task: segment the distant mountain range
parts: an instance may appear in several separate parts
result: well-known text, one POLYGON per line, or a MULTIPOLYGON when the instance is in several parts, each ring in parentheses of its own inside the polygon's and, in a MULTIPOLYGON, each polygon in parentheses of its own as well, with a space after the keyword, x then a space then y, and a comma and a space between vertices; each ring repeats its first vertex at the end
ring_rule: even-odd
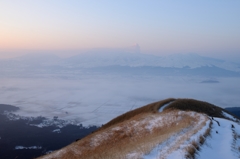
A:
POLYGON ((15 58, 3 60, 0 60, 0 72, 16 70, 22 70, 27 71, 35 69, 43 71, 46 70, 51 70, 52 72, 61 70, 88 69, 93 70, 110 71, 114 70, 129 72, 129 71, 138 72, 138 70, 142 70, 139 72, 151 72, 156 73, 156 71, 165 74, 170 74, 174 73, 181 74, 198 74, 209 75, 240 76, 240 64, 228 61, 197 55, 199 54, 175 54, 167 56, 159 56, 147 54, 136 53, 132 53, 116 51, 113 54, 110 49, 103 51, 98 52, 94 51, 90 51, 68 58, 59 58, 58 56, 51 54, 31 54, 15 58))
POLYGON ((127 53, 117 53, 113 54, 109 53, 98 53, 100 54, 90 52, 88 53, 79 55, 71 57, 72 58, 65 59, 68 64, 72 64, 84 67, 90 67, 109 66, 113 65, 126 66, 136 67, 143 66, 166 67, 182 68, 187 67, 192 68, 203 67, 208 66, 209 67, 213 66, 228 70, 235 71, 240 71, 239 64, 231 62, 218 59, 201 56, 197 54, 175 54, 167 56, 158 56, 145 54, 127 53))

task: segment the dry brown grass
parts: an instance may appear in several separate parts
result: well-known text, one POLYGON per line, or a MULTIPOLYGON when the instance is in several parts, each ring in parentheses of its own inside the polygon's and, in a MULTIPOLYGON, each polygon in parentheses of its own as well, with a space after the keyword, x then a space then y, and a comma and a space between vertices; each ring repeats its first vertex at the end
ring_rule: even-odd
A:
POLYGON ((195 141, 195 140, 190 143, 190 145, 185 148, 187 153, 186 152, 186 156, 184 156, 188 159, 195 159, 196 157, 196 156, 200 150, 200 146, 204 144, 206 140, 207 137, 211 137, 211 132, 212 124, 212 120, 209 124, 209 128, 204 132, 204 134, 199 137, 198 141, 195 141))
POLYGON ((198 145, 196 141, 193 141, 191 144, 191 146, 188 146, 186 149, 187 153, 188 152, 185 157, 188 159, 195 159, 196 153, 197 155, 197 150, 195 146, 199 146, 198 145))
POLYGON ((226 118, 226 117, 222 115, 222 111, 233 115, 224 109, 209 103, 202 101, 191 99, 179 99, 169 98, 167 99, 149 104, 145 106, 132 110, 117 117, 113 119, 107 123, 97 130, 98 131, 105 129, 111 126, 130 119, 135 116, 139 114, 146 113, 154 113, 158 112, 159 109, 166 104, 171 103, 165 108, 168 109, 177 109, 185 111, 193 111, 206 114, 209 116, 215 117, 226 118))
MULTIPOLYGON (((94 150, 93 155, 88 155, 91 154, 87 152, 82 154, 82 158, 90 159, 93 158, 117 158, 115 159, 122 158, 126 158, 126 155, 132 152, 138 153, 139 154, 148 152, 159 143, 165 140, 169 137, 174 133, 179 131, 184 127, 188 126, 190 124, 189 122, 193 119, 189 120, 188 121, 186 117, 183 123, 182 121, 177 127, 174 122, 168 121, 168 125, 167 127, 164 123, 164 127, 160 127, 156 128, 151 132, 147 129, 143 129, 135 131, 136 130, 135 128, 131 129, 130 128, 131 122, 129 121, 123 122, 118 125, 116 125, 124 128, 124 126, 128 125, 125 130, 120 130, 113 134, 113 136, 109 137, 108 140, 102 142, 100 146, 95 149, 94 150), (122 155, 117 155, 115 154, 119 153, 122 155), (131 130, 127 130, 128 127, 131 130)), ((147 114, 143 114, 135 116, 132 120, 136 121, 143 120, 150 116, 150 114, 146 113, 147 114)), ((153 118, 154 118, 160 115, 158 114, 151 114, 153 118)), ((105 130, 106 131, 111 131, 111 126, 110 128, 105 130)), ((145 126, 144 124, 140 126, 145 126)))
POLYGON ((237 132, 235 128, 235 127, 231 129, 232 131, 233 140, 232 143, 231 148, 232 146, 232 150, 234 150, 234 151, 239 158, 240 158, 240 145, 239 147, 240 136, 237 132))
MULTIPOLYGON (((194 125, 195 126, 189 126, 192 128, 176 139, 175 140, 174 145, 169 147, 168 149, 168 153, 166 154, 169 154, 176 150, 180 148, 181 145, 184 145, 184 142, 188 141, 189 139, 201 129, 202 129, 203 126, 205 126, 206 122, 208 119, 206 116, 202 116, 200 120, 200 118, 199 113, 197 116, 196 113, 193 121, 194 125)), ((193 146, 189 147, 186 148, 190 150, 188 150, 186 151, 191 151, 192 148, 197 149, 197 150, 201 148, 197 146, 195 142, 196 141, 192 141, 193 146)), ((162 156, 163 159, 167 157, 163 155, 162 156)))
POLYGON ((188 111, 193 111, 206 114, 210 116, 217 117, 225 118, 224 117, 222 114, 222 111, 226 111, 225 110, 212 104, 202 101, 200 101, 192 99, 177 99, 177 100, 171 103, 166 109, 177 109, 185 111, 190 110, 188 111))
POLYGON ((199 143, 202 145, 205 141, 205 137, 204 136, 200 136, 199 139, 199 143))
POLYGON ((203 135, 204 138, 211 137, 211 132, 212 126, 212 122, 211 120, 210 125, 209 127, 203 135))
MULTIPOLYGON (((72 144, 64 149, 66 151, 61 156, 62 159, 78 159, 82 158, 87 159, 106 159, 110 158, 119 159, 127 158, 128 155, 135 154, 139 154, 128 158, 137 158, 141 157, 141 155, 149 153, 150 151, 160 143, 166 140, 174 134, 178 133, 183 129, 187 127, 192 126, 199 122, 197 118, 186 113, 179 115, 177 110, 172 111, 165 111, 161 113, 145 113, 134 116, 131 120, 127 120, 105 129, 90 135, 87 137, 72 144), (159 126, 155 127, 152 129, 147 129, 149 122, 157 118, 162 117, 168 119, 167 121, 158 120, 164 123, 162 125, 160 122, 159 126)), ((178 147, 171 147, 175 149, 178 147)))
MULTIPOLYGON (((95 159, 126 158, 128 154, 134 154, 135 153, 139 155, 149 153, 152 148, 163 142, 171 136, 179 132, 186 127, 191 126, 199 122, 197 118, 189 115, 185 115, 181 114, 182 117, 176 126, 176 121, 179 117, 178 110, 189 111, 193 111, 206 114, 210 116, 219 117, 224 117, 222 114, 223 109, 205 102, 189 99, 176 99, 170 98, 162 101, 153 103, 128 112, 110 121, 95 132, 80 140, 62 149, 60 158, 65 159, 76 159, 80 158, 89 159, 95 159), (139 121, 148 120, 159 117, 159 116, 166 117, 164 126, 160 126, 156 127, 152 130, 146 129, 148 122, 146 124, 138 125, 139 121), (158 111, 163 105, 170 103, 164 110, 163 112, 159 113, 158 111), (171 114, 172 120, 166 118, 171 114)), ((172 146, 168 151, 172 151, 176 149, 185 141, 202 127, 202 125, 200 125, 190 132, 178 140, 176 145, 172 146)), ((56 158, 60 157, 54 151, 53 153, 44 157, 44 159, 56 158), (55 153, 57 157, 53 157, 55 153)), ((211 128, 202 136, 205 137, 210 135, 211 128)), ((204 143, 204 137, 200 142, 204 143)), ((135 158, 141 158, 136 155, 135 158)))
POLYGON ((97 130, 97 131, 105 129, 111 126, 127 120, 139 114, 146 113, 154 113, 158 112, 158 111, 161 107, 162 106, 175 100, 174 98, 169 98, 158 102, 152 103, 142 107, 132 110, 117 117, 113 119, 107 123, 102 126, 102 127, 97 130))

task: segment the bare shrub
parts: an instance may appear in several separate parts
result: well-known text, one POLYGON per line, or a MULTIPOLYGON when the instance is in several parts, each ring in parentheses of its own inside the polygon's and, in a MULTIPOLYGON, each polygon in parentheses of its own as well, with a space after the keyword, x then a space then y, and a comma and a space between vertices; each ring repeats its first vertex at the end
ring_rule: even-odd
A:
POLYGON ((206 140, 206 138, 211 136, 212 122, 212 120, 209 124, 209 126, 206 130, 203 135, 199 136, 198 142, 194 140, 195 141, 192 141, 190 145, 186 148, 186 152, 187 152, 185 157, 188 159, 195 159, 196 157, 196 156, 201 149, 200 150, 200 146, 204 144, 206 140))
POLYGON ((199 142, 202 146, 204 144, 205 140, 204 136, 201 135, 199 139, 199 142))
POLYGON ((203 135, 205 138, 210 137, 211 137, 212 124, 212 120, 209 125, 209 127, 205 132, 203 135))
POLYGON ((196 148, 194 146, 190 146, 186 148, 187 153, 185 157, 188 159, 195 159, 196 152, 196 148))

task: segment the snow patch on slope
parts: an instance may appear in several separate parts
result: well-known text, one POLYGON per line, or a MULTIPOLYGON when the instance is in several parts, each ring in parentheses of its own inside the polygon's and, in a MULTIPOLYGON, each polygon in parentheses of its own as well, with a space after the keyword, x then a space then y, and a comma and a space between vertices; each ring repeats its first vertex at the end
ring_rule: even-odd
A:
MULTIPOLYGON (((200 159, 212 158, 221 159, 236 159, 240 157, 240 127, 239 123, 220 118, 215 118, 212 121, 212 125, 211 136, 208 136, 206 142, 200 147, 200 151, 197 151, 197 158, 200 159), (219 121, 220 127, 218 124, 219 121)), ((194 141, 198 142, 200 136, 202 136, 206 131, 209 128, 210 120, 208 120, 205 126, 201 128, 198 132, 191 136, 190 138, 180 145, 178 149, 172 152, 166 151, 170 146, 177 144, 179 138, 185 133, 187 129, 186 129, 170 138, 165 142, 159 145, 152 150, 150 154, 144 156, 144 159, 153 159, 163 157, 168 159, 185 158, 187 153, 186 148, 187 146, 191 146, 191 142, 194 141)), ((223 115, 235 121, 236 119, 232 116, 224 112, 223 111, 223 115)))
POLYGON ((161 112, 169 105, 173 102, 175 102, 173 101, 171 102, 170 102, 162 106, 159 110, 159 112, 161 112))
MULTIPOLYGON (((210 120, 206 121, 206 116, 202 115, 201 114, 198 124, 194 125, 194 127, 188 127, 177 133, 173 135, 168 139, 156 147, 148 154, 142 157, 145 159, 157 159, 162 157, 165 158, 173 159, 178 158, 184 158, 186 154, 185 149, 192 141, 197 141, 200 135, 204 133, 208 128, 210 123, 210 120), (202 126, 205 122, 207 123, 202 127, 202 126), (200 130, 197 129, 201 128, 200 129, 200 130), (194 132, 197 131, 197 133, 194 132), (187 140, 184 139, 186 138, 187 140)), ((188 113, 192 116, 196 115, 196 113, 192 112, 188 113)))
POLYGON ((231 115, 223 111, 222 110, 222 115, 227 118, 232 119, 230 120, 236 121, 237 119, 231 115))
POLYGON ((233 136, 233 129, 239 134, 240 134, 240 128, 239 124, 236 123, 228 120, 219 118, 214 118, 220 123, 220 127, 216 121, 213 121, 213 126, 211 134, 211 138, 210 138, 207 140, 207 144, 204 144, 201 148, 201 152, 200 150, 198 158, 201 159, 211 158, 224 159, 228 158, 229 159, 235 159, 239 158, 240 153, 235 151, 232 146, 233 144, 234 139, 233 136), (235 125, 235 128, 233 128, 232 129, 232 125, 235 125))
MULTIPOLYGON (((206 142, 200 147, 200 151, 197 151, 197 158, 200 159, 212 158, 221 159, 236 159, 240 157, 240 127, 239 123, 220 118, 215 118, 212 121, 212 125, 211 136, 208 136, 206 142), (220 127, 218 124, 219 121, 220 127)), ((180 145, 178 149, 172 152, 168 151, 170 146, 177 144, 178 140, 189 130, 185 129, 181 132, 173 136, 163 143, 160 144, 150 152, 150 154, 144 156, 144 159, 156 159, 161 157, 169 159, 186 158, 186 147, 191 146, 191 142, 195 140, 198 144, 199 137, 203 135, 209 127, 210 121, 209 119, 204 127, 196 133, 188 138, 185 142, 180 145)), ((231 119, 236 120, 234 117, 226 113, 222 113, 227 117, 231 119)))

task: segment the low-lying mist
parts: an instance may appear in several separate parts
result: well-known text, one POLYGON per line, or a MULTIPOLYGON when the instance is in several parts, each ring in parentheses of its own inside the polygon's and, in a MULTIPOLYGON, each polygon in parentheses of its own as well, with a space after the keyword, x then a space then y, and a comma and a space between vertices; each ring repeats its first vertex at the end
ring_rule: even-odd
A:
POLYGON ((177 98, 193 98, 206 101, 221 107, 234 107, 239 106, 240 100, 240 85, 238 85, 240 77, 216 77, 212 78, 200 76, 142 76, 130 76, 93 74, 83 74, 79 77, 69 79, 57 77, 45 78, 47 77, 35 78, 0 78, 0 100, 2 104, 8 104, 20 107, 20 110, 15 113, 24 116, 42 116, 52 118, 57 115, 60 119, 72 119, 77 120, 83 123, 83 125, 100 125, 123 113, 135 108, 170 97, 177 98))

